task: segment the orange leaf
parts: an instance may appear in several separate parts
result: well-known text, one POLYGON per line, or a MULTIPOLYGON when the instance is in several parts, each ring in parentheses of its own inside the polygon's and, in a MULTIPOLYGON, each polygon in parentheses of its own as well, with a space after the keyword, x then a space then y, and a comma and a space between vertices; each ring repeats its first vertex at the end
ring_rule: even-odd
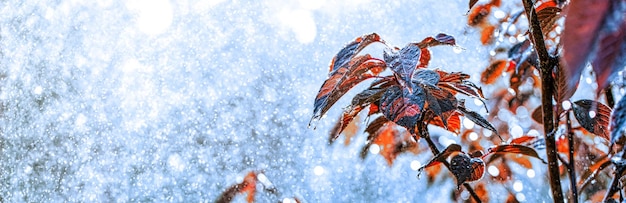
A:
POLYGON ((480 39, 482 44, 485 45, 486 45, 492 42, 495 29, 495 26, 491 25, 486 25, 481 32, 481 37, 480 39))
POLYGON ((507 61, 505 60, 499 60, 492 62, 485 70, 481 75, 481 82, 485 84, 493 84, 502 74, 505 69, 508 65, 507 61))
POLYGON ((227 203, 233 200, 235 195, 240 194, 247 193, 246 199, 248 203, 254 202, 254 196, 256 192, 257 172, 249 172, 244 178, 244 179, 241 183, 233 185, 230 187, 220 195, 216 202, 221 203, 227 203))

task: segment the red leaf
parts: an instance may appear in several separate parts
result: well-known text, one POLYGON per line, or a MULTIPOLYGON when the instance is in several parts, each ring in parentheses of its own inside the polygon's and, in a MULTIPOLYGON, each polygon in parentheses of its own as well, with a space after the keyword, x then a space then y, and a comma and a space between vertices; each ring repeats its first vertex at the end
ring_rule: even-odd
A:
POLYGON ((239 194, 248 193, 246 200, 250 203, 254 202, 254 196, 256 192, 257 174, 256 172, 249 172, 241 183, 236 184, 231 186, 219 196, 216 202, 221 203, 227 203, 232 201, 235 195, 239 194))
POLYGON ((575 117, 579 121, 580 125, 588 131, 605 139, 610 141, 609 134, 609 124, 610 120, 611 110, 608 106, 598 102, 590 100, 580 100, 573 103, 572 108, 573 108, 575 117))
POLYGON ((514 139, 508 144, 519 145, 525 145, 530 144, 538 140, 539 138, 537 136, 533 136, 525 135, 526 136, 522 136, 514 139))
POLYGON ((609 10, 611 3, 609 0, 592 1, 586 0, 571 0, 568 7, 561 42, 563 48, 561 60, 565 65, 568 78, 568 88, 574 89, 580 78, 581 73, 593 50, 603 23, 609 10))
POLYGON ((332 72, 329 78, 325 81, 316 97, 314 104, 314 113, 313 120, 321 118, 326 111, 348 91, 359 83, 367 79, 372 78, 379 74, 386 66, 384 61, 372 58, 369 54, 361 56, 357 56, 344 65, 343 65, 332 72))
POLYGON ((364 108, 360 106, 353 106, 355 107, 351 107, 345 111, 344 112, 341 117, 337 122, 335 127, 331 130, 329 139, 329 143, 333 143, 339 136, 348 126, 353 120, 364 108))
POLYGON ((502 144, 504 145, 500 145, 494 146, 488 149, 488 153, 486 155, 493 153, 509 153, 520 154, 534 157, 540 159, 543 163, 547 163, 542 159, 534 149, 526 146, 521 145, 509 144, 502 144))

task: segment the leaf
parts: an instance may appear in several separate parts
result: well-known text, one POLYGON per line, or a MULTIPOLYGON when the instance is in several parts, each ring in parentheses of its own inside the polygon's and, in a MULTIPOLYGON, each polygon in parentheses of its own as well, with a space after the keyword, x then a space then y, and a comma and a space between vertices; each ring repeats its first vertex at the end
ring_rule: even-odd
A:
POLYGON ((472 7, 479 1, 477 0, 470 0, 469 3, 468 9, 472 9, 472 7))
POLYGON ((540 6, 542 6, 547 5, 541 9, 542 10, 537 9, 537 19, 538 19, 540 23, 540 27, 542 28, 542 32, 544 36, 548 36, 549 32, 556 26, 555 23, 558 18, 558 14, 561 12, 561 8, 556 7, 556 3, 552 2, 552 5, 548 5, 545 3, 540 6))
POLYGON ((226 203, 230 202, 234 199, 235 195, 239 194, 248 193, 246 200, 250 203, 254 202, 254 196, 256 192, 257 174, 256 172, 249 172, 244 178, 244 180, 240 183, 233 185, 221 194, 216 201, 218 203, 226 203))
POLYGON ((540 159, 543 163, 547 163, 546 161, 542 159, 534 149, 526 146, 521 145, 509 144, 502 144, 504 145, 500 145, 494 146, 488 149, 488 153, 486 155, 493 153, 510 153, 526 155, 540 159))
POLYGON ((470 10, 470 12, 468 16, 468 25, 472 26, 476 26, 481 25, 486 22, 487 22, 487 18, 486 18, 489 14, 491 10, 491 5, 487 4, 485 5, 479 5, 470 10))
POLYGON ((485 170, 485 165, 484 161, 480 158, 470 158, 467 154, 463 153, 458 153, 457 155, 453 156, 450 162, 450 171, 455 175, 457 182, 457 187, 466 182, 471 182, 476 181, 482 178, 484 174, 485 170))
MULTIPOLYGON (((365 132, 369 134, 370 136, 375 134, 382 126, 389 122, 390 122, 386 117, 382 116, 381 116, 379 117, 378 117, 373 121, 366 127, 365 132)), ((368 138, 368 140, 373 140, 369 138, 368 138)))
POLYGON ((329 72, 329 78, 333 72, 342 67, 343 67, 350 61, 363 49, 367 46, 373 43, 378 42, 385 43, 381 39, 379 35, 374 33, 368 35, 364 35, 355 39, 355 40, 348 44, 341 50, 340 50, 336 56, 332 59, 329 72))
POLYGON ((361 56, 357 56, 345 65, 343 65, 332 72, 329 78, 325 81, 316 97, 314 104, 314 115, 312 121, 321 118, 332 105, 339 100, 339 98, 359 83, 367 79, 372 78, 379 74, 386 66, 385 62, 381 60, 372 58, 369 54, 361 56))
POLYGON ((416 70, 413 76, 411 81, 415 84, 417 85, 421 85, 432 88, 436 88, 437 83, 439 83, 440 79, 440 75, 436 72, 431 70, 425 69, 420 69, 416 70))
POLYGON ((591 54, 600 32, 604 20, 611 6, 611 1, 607 0, 599 1, 577 0, 570 0, 567 16, 565 19, 564 28, 561 39, 562 51, 562 63, 564 63, 568 77, 568 88, 575 89, 581 74, 591 54))
POLYGON ((483 45, 485 45, 490 44, 493 40, 494 30, 495 32, 496 27, 492 25, 487 25, 482 29, 481 34, 480 40, 483 45))
POLYGON ((383 114, 388 119, 399 125, 404 127, 409 130, 411 134, 415 133, 414 128, 419 119, 425 104, 425 93, 422 87, 416 86, 411 93, 408 88, 401 88, 397 86, 392 86, 386 90, 381 100, 381 105, 380 107, 383 114))
POLYGON ((419 43, 417 43, 418 47, 421 48, 425 48, 437 46, 442 45, 449 45, 454 46, 456 45, 454 37, 451 36, 443 33, 440 33, 434 37, 428 37, 424 39, 419 43))
POLYGON ((611 138, 610 140, 611 146, 615 144, 622 145, 626 144, 626 124, 625 126, 626 120, 626 97, 622 97, 618 103, 617 103, 615 108, 612 113, 610 126, 611 132, 611 138))
POLYGON ((526 136, 522 136, 514 139, 508 144, 520 145, 524 145, 531 144, 539 139, 537 136, 533 136, 525 135, 526 136))
POLYGON ((502 140, 502 139, 497 131, 494 126, 490 123, 483 117, 479 114, 473 111, 466 109, 465 107, 459 106, 459 108, 458 108, 464 115, 464 116, 472 121, 476 124, 493 132, 502 140))
POLYGON ((557 107, 557 115, 561 114, 563 110, 561 104, 565 101, 571 98, 571 97, 574 93, 576 90, 569 87, 567 83, 568 83, 568 79, 566 75, 566 71, 563 66, 560 62, 556 69, 556 72, 553 73, 553 77, 555 78, 554 86, 555 84, 555 99, 558 105, 556 105, 557 107))
POLYGON ((610 81, 612 75, 616 72, 623 69, 626 65, 626 19, 623 19, 621 25, 616 25, 617 29, 613 31, 604 31, 599 38, 597 51, 592 64, 593 69, 596 74, 599 89, 604 89, 610 81))
POLYGON ((598 173, 611 164, 609 157, 605 155, 606 156, 603 156, 587 169, 584 172, 581 176, 579 183, 579 187, 581 191, 593 180, 598 173))
POLYGON ((460 134, 461 132, 461 123, 460 118, 461 114, 457 111, 450 111, 452 112, 443 113, 445 114, 441 117, 436 117, 429 123, 446 129, 448 129, 447 130, 456 134, 460 134), (442 119, 447 117, 447 121, 445 125, 442 119), (446 114, 451 114, 449 115, 444 115, 446 114))
MULTIPOLYGON (((349 125, 357 116, 364 108, 360 106, 356 106, 350 108, 344 112, 331 131, 329 137, 329 144, 332 144, 339 136, 349 125)), ((357 132, 354 131, 350 133, 352 134, 352 135, 357 132)))
POLYGON ((588 131, 605 139, 610 141, 609 134, 609 126, 611 111, 609 107, 601 103, 591 100, 580 100, 573 103, 572 108, 573 108, 575 117, 579 121, 580 125, 588 131))
POLYGON ((510 63, 507 62, 507 60, 497 60, 493 62, 482 72, 481 77, 481 82, 485 84, 492 84, 501 76, 502 76, 503 71, 507 68, 510 63))
POLYGON ((452 144, 448 146, 443 151, 436 155, 426 164, 418 169, 419 172, 423 171, 423 170, 428 168, 439 164, 445 161, 452 153, 457 152, 461 152, 461 146, 457 144, 452 144))

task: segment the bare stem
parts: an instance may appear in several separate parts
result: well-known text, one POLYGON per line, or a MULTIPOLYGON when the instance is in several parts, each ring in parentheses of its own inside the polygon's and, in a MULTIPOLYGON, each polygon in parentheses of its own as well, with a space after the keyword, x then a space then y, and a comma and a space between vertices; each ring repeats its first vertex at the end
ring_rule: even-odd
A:
POLYGON ((578 191, 576 185, 576 176, 574 156, 574 134, 572 130, 570 114, 571 113, 567 112, 566 116, 567 124, 566 122, 568 140, 569 160, 567 165, 568 173, 569 171, 570 183, 570 188, 572 195, 572 202, 574 203, 578 203, 578 191))
POLYGON ((538 54, 540 62, 538 69, 540 70, 542 82, 542 104, 544 131, 546 143, 546 151, 547 155, 549 180, 554 203, 563 203, 564 201, 560 180, 558 162, 555 138, 555 117, 552 103, 554 92, 553 93, 554 80, 552 77, 552 71, 559 61, 552 57, 551 57, 546 48, 541 27, 534 8, 532 0, 523 0, 526 13, 529 20, 531 39, 538 54))
MULTIPOLYGON (((432 140, 429 134, 427 127, 424 123, 420 122, 419 121, 418 128, 422 136, 427 142, 431 150, 436 157, 439 153, 441 153, 440 151, 432 140)), ((479 197, 468 183, 463 183, 463 185, 477 203, 482 203, 481 199, 479 197)), ((442 161, 448 170, 450 170, 450 164, 445 160, 443 161, 442 161)))

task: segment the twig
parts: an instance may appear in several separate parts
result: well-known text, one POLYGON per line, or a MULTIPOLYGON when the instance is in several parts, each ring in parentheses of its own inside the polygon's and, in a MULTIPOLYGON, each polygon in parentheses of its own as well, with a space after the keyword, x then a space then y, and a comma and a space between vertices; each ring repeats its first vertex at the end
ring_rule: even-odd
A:
MULTIPOLYGON (((603 202, 608 202, 608 199, 612 197, 614 193, 621 189, 619 186, 620 179, 626 168, 624 165, 616 165, 615 173, 610 186, 608 189, 606 194, 605 195, 603 202)), ((626 152, 623 152, 622 155, 622 162, 624 158, 625 160, 626 158, 626 152)))
POLYGON ((540 70, 542 82, 542 109, 544 117, 543 121, 546 144, 546 149, 548 164, 548 175, 553 199, 555 203, 562 203, 564 202, 559 173, 556 146, 554 135, 555 128, 554 121, 555 119, 552 102, 554 93, 553 88, 554 82, 552 76, 552 71, 559 61, 555 58, 550 56, 546 48, 541 27, 534 8, 532 0, 523 0, 525 10, 529 21, 531 37, 530 37, 538 54, 540 61, 538 69, 540 70))
POLYGON ((566 165, 569 173, 570 179, 570 188, 572 195, 573 203, 578 203, 578 191, 576 185, 576 176, 574 156, 574 134, 572 130, 570 114, 568 111, 566 114, 566 124, 568 140, 569 161, 567 165, 566 165))
MULTIPOLYGON (((423 122, 419 122, 418 124, 418 128, 420 132, 422 138, 426 140, 431 150, 435 156, 440 153, 440 151, 432 140, 429 134, 427 127, 423 122)), ((482 203, 481 199, 479 197, 468 183, 463 183, 463 185, 477 203, 482 203)), ((450 172, 450 165, 447 161, 447 160, 442 161, 442 162, 446 167, 450 172)))
POLYGON ((612 90, 612 86, 610 83, 604 90, 606 96, 607 104, 612 110, 613 106, 614 108, 615 102, 614 96, 612 90))

